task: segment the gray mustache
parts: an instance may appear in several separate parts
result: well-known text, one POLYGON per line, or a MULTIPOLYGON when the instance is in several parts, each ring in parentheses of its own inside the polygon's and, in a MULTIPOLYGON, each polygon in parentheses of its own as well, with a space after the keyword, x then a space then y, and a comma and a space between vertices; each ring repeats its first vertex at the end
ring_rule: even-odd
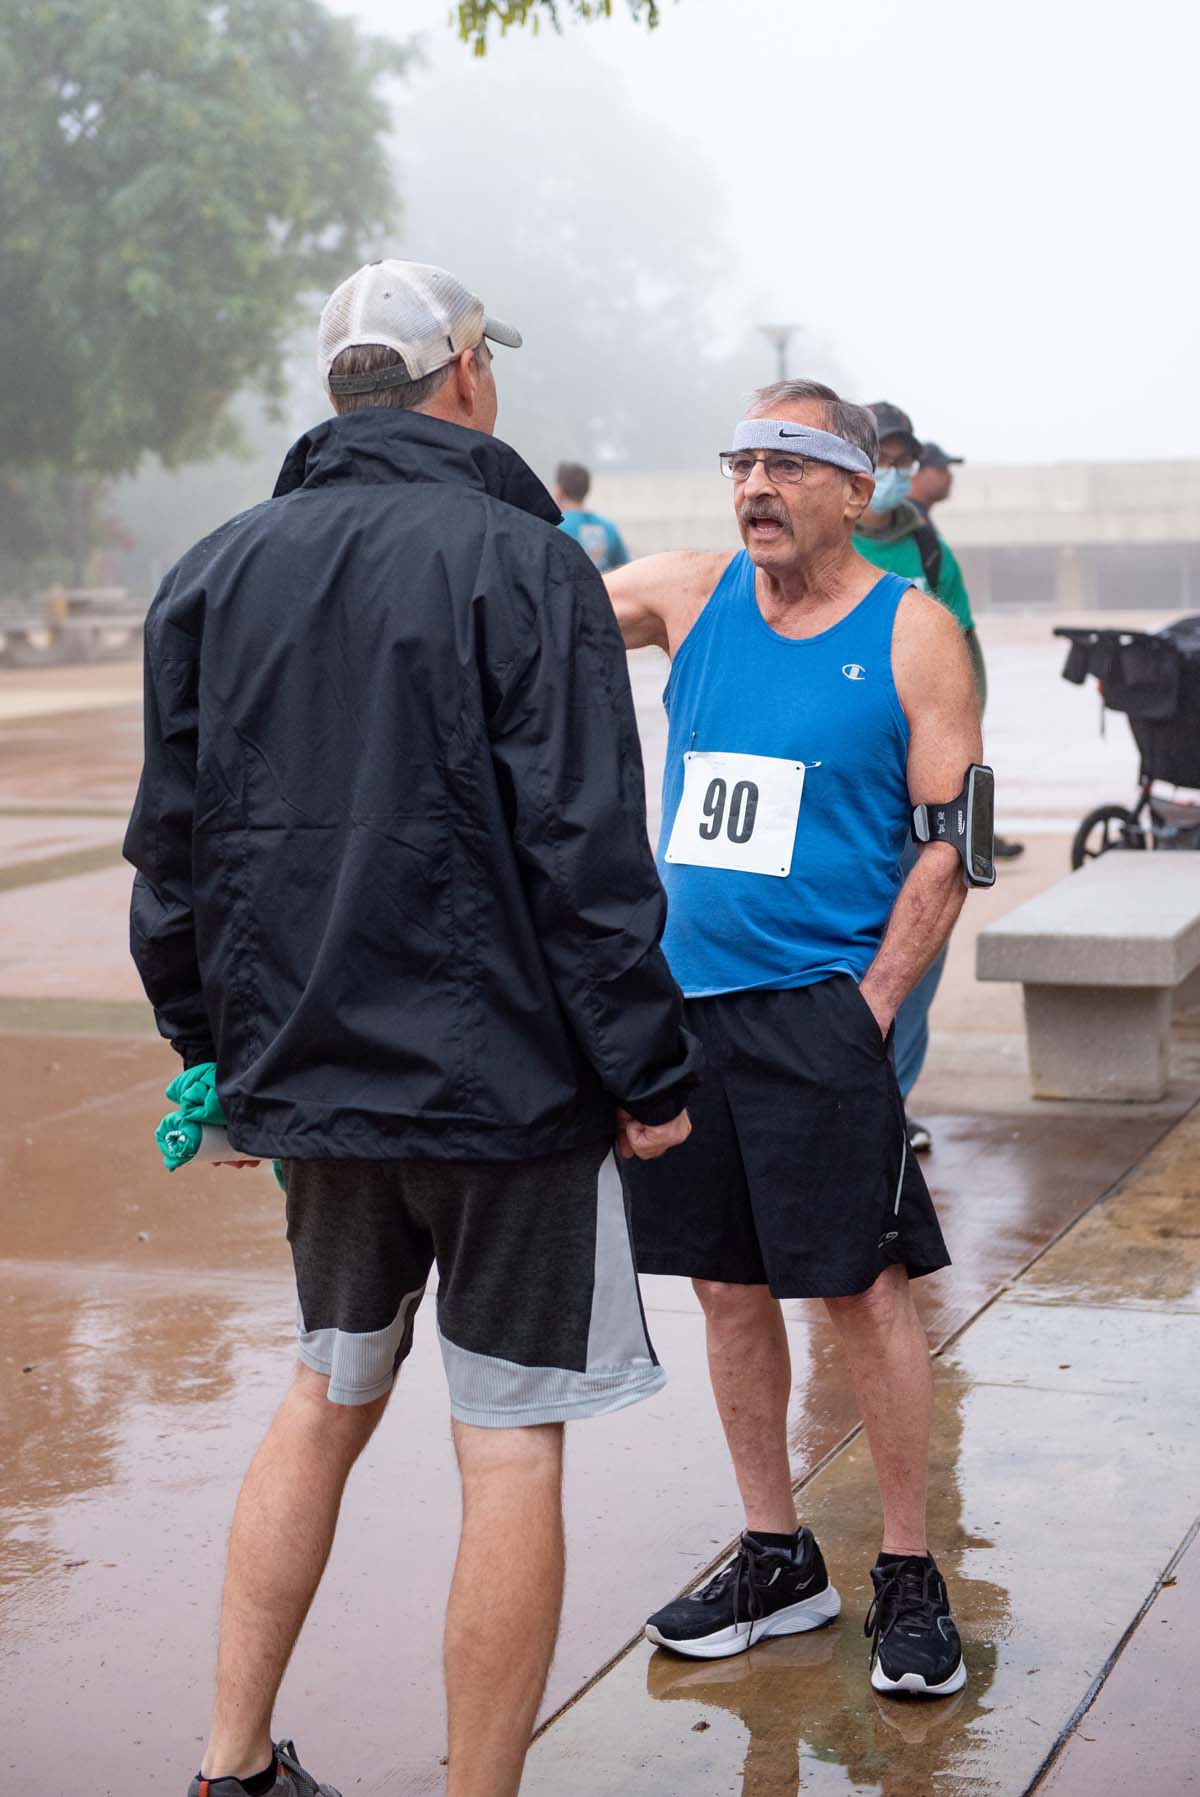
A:
POLYGON ((764 498, 745 502, 740 511, 740 518, 745 524, 755 519, 770 519, 785 526, 789 526, 789 518, 785 507, 779 501, 764 498))

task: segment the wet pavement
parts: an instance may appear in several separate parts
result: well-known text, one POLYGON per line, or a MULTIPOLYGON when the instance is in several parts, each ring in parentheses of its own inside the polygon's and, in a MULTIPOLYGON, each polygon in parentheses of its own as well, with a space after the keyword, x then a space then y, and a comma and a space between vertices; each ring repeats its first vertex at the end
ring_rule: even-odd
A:
POLYGON ((1183 1552, 1168 1568, 1149 1608, 1105 1680, 1096 1699, 1071 1734, 1045 1780, 1037 1786, 1038 1797, 1094 1797, 1097 1792, 1142 1790, 1177 1797, 1200 1790, 1200 1708, 1195 1697, 1200 1670, 1196 1636, 1200 1605, 1200 1552, 1194 1535, 1183 1552))
MULTIPOLYGON (((1044 1784, 1052 1794, 1125 1792, 1135 1763, 1147 1792, 1175 1793, 1196 1743, 1170 1716, 1195 1686, 1196 1548, 1157 1589, 1200 1509, 1194 1373, 1200 1341, 1200 1125, 1184 1117, 1200 1092, 1200 1042, 1181 1029, 1169 1097, 1159 1106, 1034 1105, 1025 1092, 1020 1016, 1007 991, 974 986, 968 942, 956 943, 921 1101, 937 1142, 928 1170, 956 1265, 917 1287, 938 1363, 934 1540, 956 1596, 973 1678, 949 1706, 893 1705, 869 1693, 861 1625, 878 1510, 843 1362, 818 1305, 787 1305, 796 1376, 789 1431, 795 1470, 846 1605, 835 1627, 708 1666, 628 1647, 645 1615, 720 1557, 740 1522, 704 1368, 702 1319, 686 1286, 663 1278, 645 1282, 651 1328, 672 1380, 657 1399, 570 1432, 567 1493, 570 1569, 562 1639, 527 1791, 550 1794, 877 1792, 893 1797, 1026 1791, 1150 1599, 1154 1598, 1044 1784)), ((289 1375, 294 1304, 278 1194, 267 1170, 161 1172, 149 1138, 176 1062, 149 1026, 123 946, 127 872, 87 858, 115 853, 138 765, 136 708, 37 710, 0 675, 0 1140, 0 1765, 13 1791, 59 1797, 156 1791, 194 1761, 205 1721, 223 1540, 240 1475, 289 1375)), ((441 1365, 427 1318, 388 1415, 351 1484, 332 1564, 285 1686, 278 1722, 345 1793, 436 1793, 443 1788, 440 1617, 456 1544, 457 1504, 441 1365)), ((986 898, 990 910, 1016 903, 1064 869, 1062 835, 1048 832, 986 898)), ((50 705, 93 700, 38 677, 50 705)))
MULTIPOLYGON (((868 1570, 878 1544, 870 1459, 861 1435, 802 1487, 801 1511, 820 1539, 845 1608, 841 1620, 818 1636, 765 1644, 735 1662, 696 1664, 639 1644, 557 1721, 538 1743, 524 1789, 548 1797, 569 1787, 610 1797, 702 1789, 713 1797, 855 1791, 888 1797, 1025 1792, 1197 1520, 1200 1418, 1191 1396, 1200 1343, 1199 1115, 1194 1114, 1137 1170, 1127 1187, 1096 1209, 988 1307, 938 1360, 930 1535, 952 1591, 971 1681, 949 1704, 896 1703, 865 1689, 866 1645, 859 1626, 869 1600, 868 1570)), ((1174 1737, 1164 1749, 1143 1734, 1137 1749, 1147 1791, 1174 1793, 1164 1771, 1185 1752, 1174 1737)), ((1174 1674, 1175 1700, 1186 1708, 1195 1648, 1174 1674)), ((1089 1797, 1126 1789, 1093 1761, 1089 1797)), ((1137 1716, 1114 1682, 1110 1698, 1126 1730, 1137 1716)))

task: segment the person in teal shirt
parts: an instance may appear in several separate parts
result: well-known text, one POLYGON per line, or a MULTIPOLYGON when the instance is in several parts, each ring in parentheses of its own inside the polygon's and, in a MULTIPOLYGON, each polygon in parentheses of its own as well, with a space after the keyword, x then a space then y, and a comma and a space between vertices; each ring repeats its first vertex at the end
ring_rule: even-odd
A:
MULTIPOLYGON (((854 533, 853 542, 859 554, 882 570, 895 573, 941 602, 954 616, 962 629, 971 658, 981 715, 986 698, 986 673, 969 600, 957 560, 924 511, 909 499, 909 489, 922 450, 909 416, 890 402, 879 402, 868 407, 875 417, 879 438, 875 492, 854 533)), ((907 1099, 923 1068, 929 1046, 929 1013, 946 963, 945 948, 896 1013, 894 1047, 897 1078, 905 1104, 909 1145, 915 1152, 927 1152, 932 1144, 928 1127, 907 1113, 907 1099)), ((916 845, 908 845, 906 868, 916 859, 916 845)))
POLYGON ((884 571, 896 573, 941 602, 954 615, 964 633, 973 668, 981 714, 986 700, 986 672, 968 595, 957 559, 926 513, 908 494, 922 448, 907 414, 888 402, 879 402, 868 408, 875 414, 880 442, 875 496, 854 532, 854 546, 863 557, 884 571))
POLYGON ((618 529, 612 521, 583 507, 590 488, 590 472, 583 464, 564 462, 558 466, 554 496, 563 514, 560 528, 579 542, 602 575, 623 566, 629 561, 628 552, 618 529))

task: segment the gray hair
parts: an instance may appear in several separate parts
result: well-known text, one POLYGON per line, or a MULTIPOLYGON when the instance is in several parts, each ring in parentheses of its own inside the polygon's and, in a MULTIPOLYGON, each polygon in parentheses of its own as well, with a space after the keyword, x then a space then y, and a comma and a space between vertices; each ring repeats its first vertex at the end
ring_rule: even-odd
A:
POLYGON ((865 452, 874 468, 878 457, 878 435, 874 416, 868 408, 842 399, 828 386, 815 380, 790 379, 773 383, 755 390, 751 395, 748 416, 769 416, 775 406, 805 401, 818 401, 822 407, 822 426, 865 452))
MULTIPOLYGON (((331 396, 335 411, 339 414, 374 408, 418 411, 446 384, 453 364, 453 359, 429 375, 361 394, 331 396)), ((403 366, 403 360, 397 352, 386 346, 374 344, 362 344, 344 349, 329 368, 330 376, 351 376, 377 373, 403 366)), ((476 362, 482 369, 490 353, 482 342, 473 351, 476 362)))

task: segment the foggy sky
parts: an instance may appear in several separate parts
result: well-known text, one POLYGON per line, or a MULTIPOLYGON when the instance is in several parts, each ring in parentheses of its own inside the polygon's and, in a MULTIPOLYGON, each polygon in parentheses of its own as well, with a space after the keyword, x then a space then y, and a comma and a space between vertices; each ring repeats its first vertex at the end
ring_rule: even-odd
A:
MULTIPOLYGON (((893 398, 913 413, 917 431, 980 463, 1200 457, 1200 387, 1196 357, 1199 9, 1189 0, 1007 0, 1003 6, 950 0, 677 0, 652 36, 625 19, 500 41, 478 62, 447 27, 448 0, 330 0, 372 31, 424 40, 426 62, 398 92, 398 152, 409 214, 397 250, 417 260, 469 259, 473 232, 486 241, 487 305, 520 325, 529 270, 497 249, 496 217, 522 206, 521 185, 506 180, 512 145, 546 109, 545 160, 555 175, 564 219, 620 219, 623 207, 657 238, 657 255, 687 263, 707 249, 702 355, 720 351, 769 378, 772 361, 753 333, 757 320, 802 321, 809 334, 793 351, 791 372, 835 373, 851 398, 893 398), (646 159, 631 186, 604 104, 554 117, 557 90, 613 90, 672 153, 646 159), (476 175, 465 191, 422 155, 432 117, 458 137, 476 175)), ((520 356, 539 359, 550 323, 543 302, 524 307, 539 323, 520 356)), ((660 466, 691 462, 666 443, 660 466)), ((730 380, 729 411, 736 416, 741 389, 730 380)))

